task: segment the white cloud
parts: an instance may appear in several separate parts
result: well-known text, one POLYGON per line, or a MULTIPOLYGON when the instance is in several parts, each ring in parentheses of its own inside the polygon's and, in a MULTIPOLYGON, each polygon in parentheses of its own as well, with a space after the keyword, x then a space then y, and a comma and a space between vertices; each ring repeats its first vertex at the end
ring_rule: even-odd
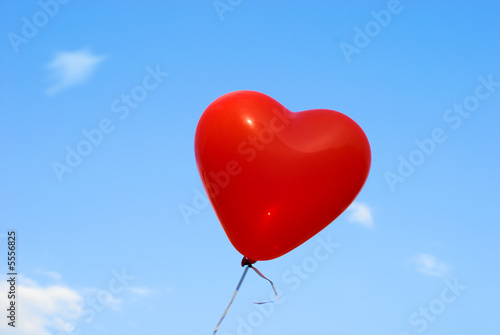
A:
POLYGON ((411 261, 415 267, 417 271, 423 274, 431 276, 442 277, 449 272, 449 266, 445 263, 439 260, 434 256, 426 253, 422 253, 415 256, 411 261))
POLYGON ((349 214, 347 220, 352 223, 355 223, 367 228, 373 228, 374 226, 373 218, 370 207, 362 203, 354 202, 348 207, 347 211, 349 214))
MULTIPOLYGON (((83 299, 79 293, 68 287, 60 285, 55 285, 43 287, 39 286, 32 280, 20 276, 17 278, 18 282, 16 286, 17 293, 16 298, 16 310, 17 320, 22 318, 22 322, 16 320, 16 335, 48 335, 52 334, 52 330, 62 330, 74 322, 81 316, 83 299)), ((0 324, 0 333, 7 333, 12 332, 12 328, 5 321, 0 324)), ((0 306, 6 306, 10 301, 7 297, 7 293, 0 295, 0 306)), ((0 292, 9 292, 9 286, 6 280, 0 283, 0 292)))
POLYGON ((102 62, 107 57, 94 55, 87 50, 79 50, 81 51, 69 52, 57 52, 53 60, 47 64, 47 68, 51 71, 50 79, 55 81, 46 91, 46 95, 53 95, 70 87, 81 84, 87 81, 94 72, 98 64, 102 62))
MULTIPOLYGON (((124 305, 123 297, 129 301, 133 301, 152 294, 154 290, 144 287, 133 287, 126 285, 119 291, 112 293, 109 285, 99 288, 88 288, 81 290, 76 290, 60 282, 62 277, 59 273, 51 271, 36 270, 35 273, 39 275, 38 279, 28 278, 24 276, 18 276, 16 283, 16 316, 17 314, 15 335, 54 335, 66 331, 76 330, 92 322, 99 313, 106 311, 114 311, 121 310, 124 305), (48 277, 52 282, 48 285, 42 285, 38 282, 46 282, 48 277), (122 296, 123 292, 129 292, 122 296)), ((0 306, 3 310, 10 302, 7 295, 10 287, 4 276, 0 276, 0 306)), ((0 334, 13 334, 13 329, 8 324, 4 314, 5 322, 0 322, 0 334)), ((113 280, 114 289, 120 289, 113 280)))

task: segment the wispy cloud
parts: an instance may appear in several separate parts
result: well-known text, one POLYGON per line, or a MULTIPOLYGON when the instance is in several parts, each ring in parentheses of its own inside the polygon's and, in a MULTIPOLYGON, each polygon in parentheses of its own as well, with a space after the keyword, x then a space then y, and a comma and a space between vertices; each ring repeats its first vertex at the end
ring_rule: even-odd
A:
POLYGON ((62 277, 61 274, 58 273, 54 271, 45 271, 40 269, 36 269, 35 271, 34 269, 34 273, 44 276, 52 280, 56 281, 60 281, 62 277))
POLYGON ((364 227, 369 228, 374 228, 374 223, 373 218, 371 210, 369 206, 363 203, 354 202, 348 207, 347 211, 349 214, 347 220, 352 223, 358 224, 364 227))
POLYGON ((83 295, 85 298, 87 303, 94 300, 100 305, 103 306, 100 309, 103 307, 116 311, 122 310, 123 304, 123 300, 117 297, 117 294, 114 294, 107 289, 89 288, 83 289, 83 295))
POLYGON ((151 289, 144 287, 134 287, 130 286, 126 289, 131 293, 136 295, 145 296, 149 295, 153 292, 151 289))
POLYGON ((442 277, 448 273, 450 267, 445 263, 439 260, 435 256, 425 253, 421 253, 412 258, 411 261, 417 271, 423 274, 431 276, 442 277))
POLYGON ((50 72, 49 79, 54 82, 45 92, 48 95, 53 95, 73 86, 85 83, 92 75, 95 71, 97 65, 107 58, 106 57, 94 55, 87 50, 81 50, 73 52, 57 52, 53 60, 46 65, 50 72))

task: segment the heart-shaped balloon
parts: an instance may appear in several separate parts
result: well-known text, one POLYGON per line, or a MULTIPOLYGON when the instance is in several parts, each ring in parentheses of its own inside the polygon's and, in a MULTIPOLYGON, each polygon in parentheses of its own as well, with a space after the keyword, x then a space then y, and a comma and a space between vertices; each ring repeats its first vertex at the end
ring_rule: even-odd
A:
POLYGON ((199 172, 207 194, 224 230, 234 247, 244 256, 253 261, 274 259, 292 250, 322 230, 341 214, 352 202, 360 191, 368 175, 371 159, 369 143, 363 131, 352 119, 341 113, 332 110, 318 109, 299 112, 291 112, 269 96, 253 91, 237 91, 222 96, 209 105, 199 120, 195 137, 195 154, 199 172))

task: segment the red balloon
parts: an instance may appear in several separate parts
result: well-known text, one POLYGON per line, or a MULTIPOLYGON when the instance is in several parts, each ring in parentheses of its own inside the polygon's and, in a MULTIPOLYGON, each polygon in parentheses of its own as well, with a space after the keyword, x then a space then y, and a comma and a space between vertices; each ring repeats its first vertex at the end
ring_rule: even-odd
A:
POLYGON ((360 191, 368 175, 371 159, 369 143, 362 129, 352 119, 334 110, 318 109, 292 113, 269 96, 253 91, 237 91, 222 96, 209 105, 199 120, 195 137, 195 152, 198 169, 207 194, 224 230, 234 247, 244 256, 253 261, 268 260, 279 257, 303 243, 327 226, 348 207, 360 191))

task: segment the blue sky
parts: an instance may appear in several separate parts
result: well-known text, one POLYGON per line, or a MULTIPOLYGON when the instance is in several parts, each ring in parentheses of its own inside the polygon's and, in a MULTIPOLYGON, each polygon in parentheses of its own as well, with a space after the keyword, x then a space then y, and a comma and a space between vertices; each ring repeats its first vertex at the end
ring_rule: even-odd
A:
MULTIPOLYGON (((499 3, 492 1, 298 1, 87 1, 21 1, 1 3, 1 58, 0 143, 1 149, 0 276, 6 276, 6 232, 16 230, 18 238, 18 321, 14 331, 2 315, 1 334, 211 334, 230 298, 242 272, 241 257, 227 239, 211 207, 206 203, 194 156, 194 137, 197 121, 206 107, 216 98, 231 91, 249 89, 268 94, 293 111, 321 108, 338 110, 355 120, 365 131, 372 147, 372 166, 368 180, 352 207, 315 237, 279 259, 257 263, 257 267, 274 282, 281 296, 275 304, 253 305, 272 296, 270 285, 250 271, 218 334, 304 334, 382 335, 499 333, 500 291, 499 199, 500 49, 499 3), (197 212, 186 218, 179 209, 191 205, 197 212)), ((2 279, 0 305, 5 314, 7 283, 2 279)))

